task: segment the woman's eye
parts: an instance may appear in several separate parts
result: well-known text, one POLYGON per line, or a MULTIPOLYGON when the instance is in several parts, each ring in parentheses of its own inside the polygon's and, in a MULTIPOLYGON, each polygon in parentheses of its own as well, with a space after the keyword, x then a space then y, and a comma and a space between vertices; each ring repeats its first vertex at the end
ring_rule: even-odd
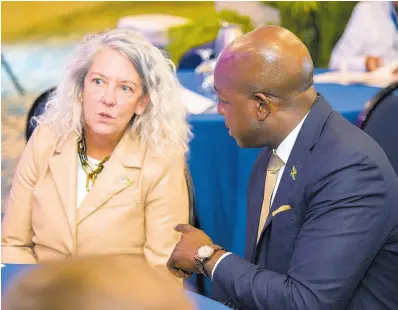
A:
POLYGON ((121 87, 124 92, 132 92, 132 88, 126 85, 124 85, 121 87))
POLYGON ((94 78, 93 80, 96 85, 102 85, 103 84, 103 80, 99 78, 94 78))

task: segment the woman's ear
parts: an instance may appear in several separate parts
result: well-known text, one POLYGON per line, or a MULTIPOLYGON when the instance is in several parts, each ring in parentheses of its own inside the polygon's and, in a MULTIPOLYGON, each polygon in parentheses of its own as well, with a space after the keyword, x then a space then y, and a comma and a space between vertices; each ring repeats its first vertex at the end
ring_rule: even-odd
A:
POLYGON ((149 93, 148 93, 141 97, 141 98, 137 106, 136 110, 136 114, 139 115, 143 114, 145 110, 147 105, 148 105, 150 101, 150 97, 149 93))
POLYGON ((253 95, 253 99, 254 99, 256 104, 255 107, 255 113, 257 120, 262 121, 264 121, 270 113, 271 104, 271 100, 269 97, 262 93, 256 93, 253 95))

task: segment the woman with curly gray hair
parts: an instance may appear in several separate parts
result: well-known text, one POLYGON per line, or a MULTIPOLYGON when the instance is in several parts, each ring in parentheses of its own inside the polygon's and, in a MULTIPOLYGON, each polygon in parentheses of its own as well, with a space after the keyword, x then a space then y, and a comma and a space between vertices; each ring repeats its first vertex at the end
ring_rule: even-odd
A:
POLYGON ((6 212, 2 227, 2 262, 7 263, 34 263, 83 255, 143 255, 152 266, 164 266, 180 236, 173 229, 174 225, 188 221, 188 196, 184 172, 185 160, 190 132, 185 116, 185 108, 179 97, 174 65, 156 48, 136 33, 119 29, 100 34, 87 36, 79 45, 66 74, 47 104, 44 114, 36 119, 38 126, 29 141, 20 160, 13 182, 6 212))

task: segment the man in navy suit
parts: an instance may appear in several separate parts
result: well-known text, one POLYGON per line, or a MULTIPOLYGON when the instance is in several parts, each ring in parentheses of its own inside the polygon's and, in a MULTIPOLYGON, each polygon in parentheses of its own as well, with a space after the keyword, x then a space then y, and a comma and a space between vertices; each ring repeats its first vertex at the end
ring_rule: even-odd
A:
POLYGON ((193 272, 202 272, 212 278, 215 298, 235 309, 370 309, 398 309, 398 180, 384 152, 370 137, 347 121, 332 108, 313 86, 313 64, 308 50, 296 36, 287 30, 276 26, 266 26, 243 36, 232 42, 220 55, 215 70, 215 88, 219 97, 219 113, 225 116, 225 121, 230 133, 241 147, 264 147, 254 165, 248 187, 246 245, 245 260, 215 245, 205 233, 188 225, 178 225, 175 229, 183 234, 168 263, 169 270, 178 277, 187 277, 193 272))

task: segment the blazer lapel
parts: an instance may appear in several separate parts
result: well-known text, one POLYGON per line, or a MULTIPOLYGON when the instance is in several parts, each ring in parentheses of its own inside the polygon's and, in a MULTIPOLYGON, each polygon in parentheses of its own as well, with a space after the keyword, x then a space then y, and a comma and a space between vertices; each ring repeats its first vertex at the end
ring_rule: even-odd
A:
POLYGON ((115 149, 103 170, 98 176, 96 181, 93 187, 86 197, 77 211, 77 223, 78 225, 110 199, 110 198, 126 188, 137 182, 137 176, 133 177, 133 170, 128 168, 141 168, 144 157, 147 149, 136 140, 134 140, 128 132, 126 132, 115 149))
POLYGON ((55 155, 49 159, 49 166, 59 195, 70 227, 71 234, 75 239, 76 233, 76 212, 77 186, 76 188, 77 180, 77 144, 76 135, 72 134, 62 145, 58 144, 55 151, 55 155))
POLYGON ((259 243, 265 231, 272 221, 273 218, 272 213, 282 205, 288 204, 288 200, 296 185, 299 183, 300 179, 305 172, 305 166, 306 160, 317 141, 321 133, 327 119, 332 112, 332 108, 326 101, 322 95, 319 95, 301 129, 295 143, 286 165, 275 196, 262 232, 259 239, 259 243))

